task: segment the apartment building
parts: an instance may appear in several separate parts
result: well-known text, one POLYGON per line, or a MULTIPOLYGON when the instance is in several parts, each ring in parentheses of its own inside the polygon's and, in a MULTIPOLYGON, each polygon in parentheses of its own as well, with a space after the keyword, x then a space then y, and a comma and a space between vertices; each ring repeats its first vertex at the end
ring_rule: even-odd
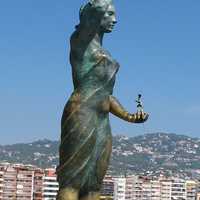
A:
POLYGON ((133 185, 135 178, 135 176, 126 176, 126 180, 125 191, 125 199, 128 200, 132 200, 133 198, 134 193, 133 192, 133 185))
POLYGON ((198 186, 196 182, 191 180, 188 180, 185 182, 186 186, 186 199, 189 200, 196 200, 197 194, 197 190, 198 186))
MULTIPOLYGON (((30 170, 24 166, 22 166, 18 165, 20 166, 15 166, 13 169, 15 170, 14 174, 16 174, 16 179, 14 183, 16 183, 16 199, 33 199, 33 195, 34 191, 33 192, 34 186, 34 170, 30 170)), ((8 167, 8 171, 7 175, 9 175, 9 169, 8 167)), ((10 169, 12 170, 12 166, 10 169)), ((14 184, 13 187, 15 187, 14 184)), ((4 176, 5 178, 5 175, 4 176)))
POLYGON ((143 181, 142 190, 142 199, 140 200, 147 200, 151 199, 151 184, 149 180, 148 179, 143 181))
POLYGON ((138 177, 136 176, 133 183, 133 195, 132 199, 135 200, 160 200, 160 189, 161 191, 160 182, 157 180, 153 180, 147 177, 138 177))
MULTIPOLYGON (((104 177, 101 193, 101 200, 200 200, 200 194, 198 190, 199 186, 200 186, 199 182, 192 180, 184 180, 176 178, 157 177, 151 178, 152 177, 138 176, 133 175, 131 176, 123 176, 113 177, 108 175, 104 177)), ((0 166, 0 200, 56 200, 56 196, 59 188, 55 171, 55 169, 53 168, 43 170, 39 168, 29 165, 16 164, 2 163, 0 166)))
POLYGON ((36 168, 34 170, 34 176, 33 191, 33 200, 43 200, 43 183, 44 171, 42 169, 36 168))
POLYGON ((4 181, 4 175, 3 177, 4 173, 4 172, 2 168, 0 166, 0 199, 4 198, 3 197, 3 193, 4 181))
POLYGON ((19 200, 42 200, 42 194, 41 185, 37 185, 38 183, 38 176, 36 172, 42 171, 41 170, 32 166, 28 165, 28 166, 20 164, 16 164, 14 165, 7 163, 2 163, 0 167, 0 200, 12 200, 10 199, 19 200))
POLYGON ((114 185, 114 200, 125 200, 126 198, 125 199, 126 193, 126 178, 124 177, 115 177, 114 180, 115 184, 114 185))
POLYGON ((57 180, 57 175, 56 177, 55 169, 53 168, 49 168, 51 169, 46 169, 44 170, 43 185, 43 200, 56 200, 56 198, 59 187, 57 180))
POLYGON ((160 181, 158 180, 150 180, 151 186, 151 200, 160 200, 161 196, 161 188, 160 181))
POLYGON ((160 180, 161 193, 160 191, 161 200, 171 200, 171 193, 172 181, 167 179, 164 179, 160 180))
POLYGON ((172 180, 171 191, 171 199, 175 199, 176 200, 176 199, 187 200, 186 197, 186 185, 184 180, 180 179, 174 179, 172 180))
POLYGON ((153 178, 148 177, 132 176, 128 176, 130 177, 125 177, 115 178, 115 185, 114 200, 196 200, 197 196, 197 182, 188 180, 184 180, 171 177, 171 178, 160 177, 152 179, 153 178))
POLYGON ((141 200, 143 195, 143 178, 139 177, 140 176, 135 176, 133 180, 133 189, 132 200, 141 200))
POLYGON ((109 200, 107 199, 112 200, 114 199, 114 181, 112 176, 106 175, 103 181, 102 187, 101 190, 101 194, 100 199, 105 200, 103 199, 109 200))

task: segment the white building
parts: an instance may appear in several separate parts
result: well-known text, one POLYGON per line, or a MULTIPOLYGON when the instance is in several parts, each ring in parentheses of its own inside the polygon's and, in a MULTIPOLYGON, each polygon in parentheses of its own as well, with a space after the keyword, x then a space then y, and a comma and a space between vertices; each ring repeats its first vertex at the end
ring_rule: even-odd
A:
POLYGON ((124 177, 117 177, 115 178, 114 179, 115 184, 114 187, 114 200, 125 200, 126 188, 126 178, 124 177))
POLYGON ((4 181, 4 173, 3 169, 0 169, 0 199, 3 199, 3 195, 4 181))
POLYGON ((171 199, 174 200, 187 200, 186 197, 186 185, 184 180, 180 179, 174 179, 172 180, 171 191, 171 199))
POLYGON ((132 200, 133 198, 134 193, 133 189, 133 185, 135 178, 135 176, 128 176, 127 175, 126 180, 125 191, 126 189, 125 194, 125 199, 128 200, 132 200))
POLYGON ((171 192, 172 182, 171 180, 163 179, 165 180, 160 180, 161 194, 160 193, 161 197, 161 200, 171 200, 171 192))
POLYGON ((43 200, 56 200, 56 198, 59 187, 57 180, 57 178, 55 173, 55 169, 45 169, 45 174, 43 178, 43 200))
POLYGON ((161 188, 160 181, 158 180, 153 180, 149 181, 151 182, 151 200, 160 200, 161 196, 161 188))
POLYGON ((115 189, 114 200, 196 200, 197 198, 197 190, 198 186, 197 182, 193 181, 179 179, 171 177, 170 179, 163 177, 159 177, 155 179, 153 179, 149 177, 129 176, 130 177, 121 177, 115 178, 115 189))

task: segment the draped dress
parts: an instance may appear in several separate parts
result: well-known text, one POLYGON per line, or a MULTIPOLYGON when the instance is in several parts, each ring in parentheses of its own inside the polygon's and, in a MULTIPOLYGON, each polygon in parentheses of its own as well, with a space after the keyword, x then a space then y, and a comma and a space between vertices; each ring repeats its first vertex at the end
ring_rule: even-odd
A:
MULTIPOLYGON (((109 164, 109 161, 112 149, 112 138, 109 120, 109 96, 112 95, 115 81, 115 77, 119 67, 119 65, 111 56, 108 52, 102 49, 96 49, 87 60, 83 60, 82 62, 72 63, 72 70, 74 85, 74 90, 65 106, 62 117, 61 124, 61 141, 59 150, 60 158, 59 166, 57 168, 57 172, 60 188, 71 187, 80 190, 80 195, 93 191, 99 191, 104 177, 109 164)), ((70 59, 73 60, 73 52, 70 59)))

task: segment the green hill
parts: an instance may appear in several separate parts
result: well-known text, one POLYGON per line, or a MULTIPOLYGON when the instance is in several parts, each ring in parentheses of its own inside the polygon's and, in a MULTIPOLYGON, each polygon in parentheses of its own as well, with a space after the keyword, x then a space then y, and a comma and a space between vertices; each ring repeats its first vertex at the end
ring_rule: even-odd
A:
MULTIPOLYGON (((200 169, 200 139, 181 135, 162 133, 153 133, 129 138, 125 136, 113 136, 113 150, 110 167, 110 171, 115 174, 124 173, 152 174, 161 173, 186 173, 191 175, 195 170, 200 169)), ((26 143, 0 146, 0 162, 5 162, 31 164, 36 165, 43 168, 46 167, 56 166, 58 162, 58 153, 59 141, 51 141, 46 139, 30 143, 26 143)))

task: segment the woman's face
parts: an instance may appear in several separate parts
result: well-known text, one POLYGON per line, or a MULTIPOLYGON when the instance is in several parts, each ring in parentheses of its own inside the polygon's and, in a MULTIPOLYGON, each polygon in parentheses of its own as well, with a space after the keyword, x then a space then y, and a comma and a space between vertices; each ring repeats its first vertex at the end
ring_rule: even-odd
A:
POLYGON ((117 23, 116 18, 114 5, 112 4, 111 3, 108 7, 108 8, 105 14, 104 13, 104 17, 102 19, 101 24, 100 28, 101 26, 101 31, 105 33, 109 33, 112 32, 113 29, 115 24, 117 23))

